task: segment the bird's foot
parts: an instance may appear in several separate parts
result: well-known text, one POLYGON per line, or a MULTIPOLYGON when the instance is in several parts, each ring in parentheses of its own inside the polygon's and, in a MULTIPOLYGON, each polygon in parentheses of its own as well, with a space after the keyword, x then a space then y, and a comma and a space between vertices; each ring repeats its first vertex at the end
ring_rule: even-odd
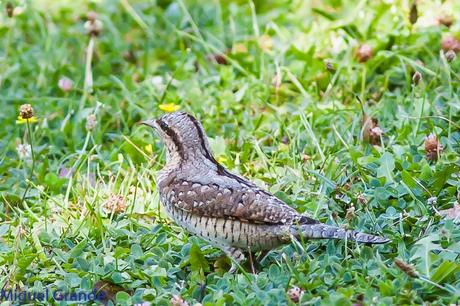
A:
POLYGON ((251 270, 252 273, 255 274, 256 274, 256 271, 254 265, 253 259, 253 255, 251 251, 250 250, 248 254, 249 256, 249 262, 251 270))

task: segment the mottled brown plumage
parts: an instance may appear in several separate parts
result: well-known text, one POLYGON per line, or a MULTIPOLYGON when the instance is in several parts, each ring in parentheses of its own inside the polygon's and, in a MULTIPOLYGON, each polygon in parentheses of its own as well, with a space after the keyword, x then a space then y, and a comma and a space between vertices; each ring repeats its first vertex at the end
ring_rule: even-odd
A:
POLYGON ((349 231, 325 224, 301 214, 271 194, 244 178, 229 172, 213 158, 205 133, 200 123, 191 115, 181 112, 166 114, 158 120, 149 120, 142 123, 155 128, 165 143, 167 150, 167 161, 165 167, 158 173, 157 186, 161 201, 172 218, 181 226, 192 233, 202 237, 223 250, 238 261, 244 258, 242 250, 258 251, 272 249, 282 244, 289 243, 292 237, 308 239, 313 238, 345 239, 368 243, 386 243, 387 239, 354 231, 349 231))

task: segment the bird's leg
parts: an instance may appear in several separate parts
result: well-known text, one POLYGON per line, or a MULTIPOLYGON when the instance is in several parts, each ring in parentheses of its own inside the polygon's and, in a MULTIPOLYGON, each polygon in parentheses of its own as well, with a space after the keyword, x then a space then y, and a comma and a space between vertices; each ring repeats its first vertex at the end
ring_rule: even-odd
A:
POLYGON ((232 263, 229 273, 233 273, 236 272, 237 268, 240 266, 239 263, 246 259, 243 253, 240 249, 232 247, 228 247, 222 250, 232 259, 232 263))
POLYGON ((251 270, 253 274, 256 274, 256 271, 254 266, 253 257, 253 253, 252 253, 250 248, 249 247, 248 252, 249 261, 251 268, 251 270))

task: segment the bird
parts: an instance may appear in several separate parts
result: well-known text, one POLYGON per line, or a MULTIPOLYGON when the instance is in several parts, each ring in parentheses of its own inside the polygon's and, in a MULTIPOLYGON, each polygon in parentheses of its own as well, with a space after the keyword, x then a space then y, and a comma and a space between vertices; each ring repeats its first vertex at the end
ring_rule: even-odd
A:
POLYGON ((160 200, 168 215, 181 227, 192 234, 203 238, 233 259, 231 272, 245 259, 245 252, 268 251, 289 243, 294 239, 340 239, 369 244, 381 244, 389 242, 387 238, 328 225, 298 212, 280 199, 242 176, 230 172, 213 157, 206 134, 201 123, 191 114, 184 112, 172 112, 155 119, 140 122, 153 128, 165 144, 166 152, 166 162, 163 168, 157 172, 156 183, 160 200))

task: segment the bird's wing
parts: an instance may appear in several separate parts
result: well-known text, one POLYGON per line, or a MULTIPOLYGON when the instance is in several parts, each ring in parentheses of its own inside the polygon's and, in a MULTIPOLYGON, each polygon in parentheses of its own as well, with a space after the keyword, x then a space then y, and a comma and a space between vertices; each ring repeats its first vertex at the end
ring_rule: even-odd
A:
POLYGON ((182 179, 172 182, 163 188, 161 196, 164 200, 178 208, 191 213, 203 216, 239 219, 243 221, 276 224, 286 224, 298 222, 303 224, 314 223, 319 222, 302 215, 286 204, 269 193, 253 185, 249 186, 241 185, 237 187, 233 184, 207 184, 200 182, 182 179))

